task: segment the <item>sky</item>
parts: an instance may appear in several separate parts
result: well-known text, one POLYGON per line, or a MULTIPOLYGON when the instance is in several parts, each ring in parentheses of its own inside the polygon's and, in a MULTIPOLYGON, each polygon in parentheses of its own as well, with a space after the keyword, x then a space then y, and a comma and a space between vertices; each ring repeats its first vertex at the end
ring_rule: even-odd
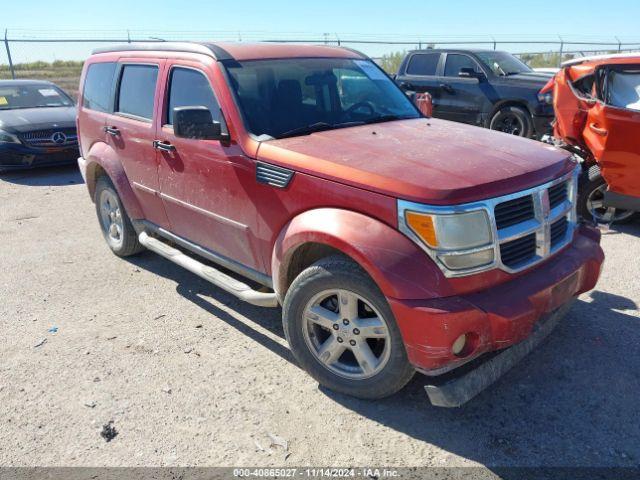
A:
MULTIPOLYGON (((317 38, 366 39, 379 38, 391 40, 418 39, 430 42, 447 39, 484 39, 490 47, 491 37, 501 40, 557 39, 559 35, 568 40, 604 40, 615 42, 616 35, 620 40, 640 43, 640 2, 636 0, 610 0, 605 3, 588 1, 560 0, 552 3, 539 1, 465 0, 384 1, 378 0, 323 0, 311 2, 300 0, 221 0, 213 1, 111 0, 104 2, 81 0, 65 0, 63 10, 49 0, 21 0, 18 7, 3 8, 0 18, 0 29, 8 29, 10 38, 39 37, 125 37, 128 29, 133 36, 175 39, 213 39, 238 40, 290 38, 299 37, 306 39, 317 38)), ((47 50, 44 45, 18 44, 14 56, 31 57, 47 50)), ((81 54, 78 45, 57 46, 55 55, 59 58, 81 54)), ((379 47, 356 44, 352 46, 372 55, 383 53, 393 47, 379 47)), ((551 45, 540 45, 540 51, 551 50, 551 45)), ((515 46, 505 45, 505 49, 516 50, 515 46)), ((396 50, 413 47, 400 45, 396 50)), ((3 0, 13 5, 15 0, 3 0)))

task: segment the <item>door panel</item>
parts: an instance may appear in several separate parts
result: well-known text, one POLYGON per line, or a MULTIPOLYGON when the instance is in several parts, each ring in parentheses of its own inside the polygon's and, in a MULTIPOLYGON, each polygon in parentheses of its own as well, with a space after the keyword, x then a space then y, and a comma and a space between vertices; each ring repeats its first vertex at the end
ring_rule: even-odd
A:
POLYGON ((211 91, 212 77, 207 70, 214 67, 189 62, 169 60, 163 83, 166 87, 162 108, 164 125, 160 128, 157 139, 175 147, 172 151, 158 151, 159 171, 161 197, 166 210, 172 232, 195 243, 259 271, 266 271, 260 257, 256 254, 255 241, 256 209, 250 193, 256 186, 255 162, 245 156, 237 145, 224 145, 218 141, 188 139, 175 137, 168 112, 169 104, 173 107, 203 105, 217 110, 212 112, 214 119, 223 120, 216 100, 211 91), (170 83, 174 72, 182 72, 186 69, 201 77, 193 77, 186 83, 192 91, 179 90, 181 84, 176 80, 175 87, 170 83), (210 101, 203 91, 196 95, 193 89, 209 89, 210 101), (200 105, 186 105, 195 101, 200 105))
POLYGON ((608 106, 598 101, 588 112, 586 124, 583 135, 587 145, 600 165, 603 177, 609 186, 609 190, 616 193, 640 197, 640 151, 637 138, 640 130, 640 111, 608 106))
POLYGON ((480 81, 476 78, 467 78, 459 77, 460 68, 467 67, 482 72, 477 63, 470 56, 459 54, 447 54, 445 58, 444 75, 438 79, 441 97, 439 103, 439 117, 455 121, 474 124, 478 123, 481 106, 485 100, 485 95, 481 88, 480 81))
POLYGON ((116 61, 90 64, 83 79, 83 85, 82 94, 79 100, 77 122, 80 144, 83 149, 82 155, 87 155, 94 143, 104 142, 107 138, 104 128, 112 106, 112 91, 117 65, 116 61))
POLYGON ((569 67, 559 71, 555 76, 554 95, 554 110, 556 117, 554 128, 554 136, 562 139, 571 144, 579 146, 583 144, 583 132, 586 124, 588 111, 595 102, 589 101, 572 87, 569 67))
POLYGON ((437 74, 440 67, 440 62, 441 54, 437 52, 427 53, 416 53, 410 58, 404 75, 398 79, 401 88, 406 91, 412 91, 418 93, 428 93, 432 96, 433 116, 438 116, 441 93, 439 78, 437 74))
POLYGON ((164 61, 154 62, 152 66, 148 59, 128 59, 119 68, 115 112, 106 118, 107 141, 116 151, 121 162, 139 200, 146 219, 162 227, 168 227, 168 220, 159 196, 158 168, 153 141, 155 137, 157 118, 155 107, 159 85, 158 79, 161 75, 164 61), (154 77, 148 70, 156 67, 156 82, 155 87, 147 85, 154 77), (140 67, 148 68, 145 72, 140 71, 140 67), (145 87, 153 91, 148 92, 145 87), (139 117, 133 113, 140 113, 139 117))

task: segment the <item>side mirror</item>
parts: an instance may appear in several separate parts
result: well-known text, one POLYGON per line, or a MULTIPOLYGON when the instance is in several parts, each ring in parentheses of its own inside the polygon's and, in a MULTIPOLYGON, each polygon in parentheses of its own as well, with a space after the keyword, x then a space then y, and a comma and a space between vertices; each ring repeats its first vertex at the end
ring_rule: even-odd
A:
POLYGON ((173 109, 173 121, 174 133, 177 137, 184 138, 206 140, 225 140, 228 136, 222 133, 222 127, 220 122, 213 121, 211 113, 208 108, 201 106, 187 106, 185 107, 177 107, 173 109))
POLYGON ((460 69, 458 76, 464 78, 475 78, 479 80, 483 79, 484 78, 484 74, 477 72, 474 68, 470 67, 464 67, 460 69))

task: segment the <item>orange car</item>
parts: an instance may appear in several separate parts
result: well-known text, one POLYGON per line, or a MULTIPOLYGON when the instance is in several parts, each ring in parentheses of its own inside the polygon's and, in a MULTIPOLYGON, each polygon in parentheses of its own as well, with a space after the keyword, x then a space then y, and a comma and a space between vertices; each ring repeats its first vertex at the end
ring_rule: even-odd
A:
POLYGON ((581 184, 578 211, 584 217, 603 223, 619 222, 630 219, 640 209, 640 53, 586 57, 565 62, 552 80, 541 90, 541 94, 553 93, 553 102, 556 118, 554 125, 555 141, 584 159, 584 173, 581 184))

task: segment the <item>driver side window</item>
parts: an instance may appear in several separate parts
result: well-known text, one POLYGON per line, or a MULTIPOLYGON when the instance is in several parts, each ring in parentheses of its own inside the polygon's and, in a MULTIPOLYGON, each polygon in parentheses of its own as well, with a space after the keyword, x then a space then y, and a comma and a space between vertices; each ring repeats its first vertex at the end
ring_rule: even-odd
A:
POLYGON ((166 125, 173 125, 173 109, 177 107, 192 106, 202 106, 207 107, 210 111, 214 121, 221 121, 220 107, 214 95, 208 80, 202 72, 187 68, 175 67, 171 72, 169 88, 169 98, 166 125))
POLYGON ((458 54, 447 54, 445 66, 445 70, 444 75, 447 77, 458 77, 459 73, 462 68, 471 68, 478 73, 481 73, 480 67, 478 65, 474 60, 466 55, 458 54))

